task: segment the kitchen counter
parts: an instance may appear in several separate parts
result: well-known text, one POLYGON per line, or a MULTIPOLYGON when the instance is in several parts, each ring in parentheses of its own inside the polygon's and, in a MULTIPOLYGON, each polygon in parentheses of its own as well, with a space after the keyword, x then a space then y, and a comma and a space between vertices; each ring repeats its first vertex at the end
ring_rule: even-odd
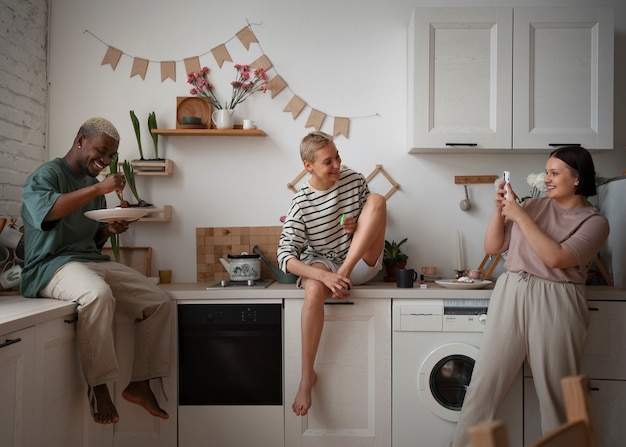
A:
POLYGON ((0 296, 0 334, 6 334, 60 317, 73 312, 76 308, 76 303, 68 302, 45 298, 25 298, 19 295, 12 295, 8 296, 0 296))
MULTIPOLYGON (((304 295, 304 290, 296 288, 295 284, 282 284, 275 282, 263 289, 239 287, 206 289, 209 283, 178 283, 164 284, 160 286, 174 301, 225 300, 301 299, 304 295)), ((75 310, 75 303, 42 298, 25 298, 18 295, 0 296, 0 334, 5 334, 65 315, 75 310)), ((464 290, 442 288, 434 283, 427 283, 428 288, 397 288, 394 283, 376 282, 352 288, 350 299, 386 298, 405 299, 489 299, 493 285, 482 289, 464 290)), ((589 286, 588 299, 604 301, 626 301, 626 289, 619 289, 606 286, 589 286)))
MULTIPOLYGON (((274 299, 278 298, 285 299, 303 298, 304 290, 296 288, 295 284, 282 284, 275 282, 265 288, 248 288, 244 286, 221 288, 207 288, 211 283, 176 283, 161 285, 162 289, 174 300, 193 300, 274 299)), ((481 289, 460 290, 443 288, 435 283, 427 282, 427 289, 420 289, 418 284, 413 288, 397 288, 394 283, 384 282, 375 282, 353 287, 350 299, 385 298, 406 299, 488 299, 493 289, 493 284, 481 289)), ((613 301, 626 301, 626 289, 618 289, 606 286, 589 286, 589 299, 613 301)))

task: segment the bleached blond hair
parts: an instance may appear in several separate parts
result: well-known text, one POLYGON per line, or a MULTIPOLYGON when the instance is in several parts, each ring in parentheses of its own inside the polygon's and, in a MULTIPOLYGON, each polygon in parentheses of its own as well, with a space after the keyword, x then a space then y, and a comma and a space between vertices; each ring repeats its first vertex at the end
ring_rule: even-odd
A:
POLYGON ((106 135, 118 142, 119 142, 120 138, 119 134, 117 130, 113 124, 108 120, 104 118, 98 117, 94 117, 85 121, 81 126, 78 132, 80 134, 87 138, 103 135, 106 135))
POLYGON ((301 142, 300 147, 300 153, 302 161, 313 163, 315 159, 315 154, 317 150, 329 144, 334 144, 334 140, 332 136, 320 131, 314 131, 305 136, 301 142))

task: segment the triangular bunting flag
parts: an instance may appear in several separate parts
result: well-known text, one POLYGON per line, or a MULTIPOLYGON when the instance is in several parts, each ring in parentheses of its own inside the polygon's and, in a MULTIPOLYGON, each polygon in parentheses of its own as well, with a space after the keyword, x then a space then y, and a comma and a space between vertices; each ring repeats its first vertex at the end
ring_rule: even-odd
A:
POLYGON ((298 115, 299 115, 306 105, 306 104, 300 97, 294 96, 285 107, 282 112, 292 112, 292 119, 296 119, 298 115))
POLYGON ((267 89, 271 91, 271 98, 273 98, 284 89, 287 85, 283 79, 278 75, 268 81, 267 85, 267 89))
POLYGON ((232 62, 232 59, 224 43, 211 50, 211 51, 214 57, 220 68, 221 68, 225 60, 226 61, 232 62))
POLYGON ((324 120, 326 116, 325 114, 317 110, 313 109, 310 114, 308 119, 305 125, 305 127, 314 127, 318 132, 321 128, 324 120))
POLYGON ((176 82, 176 65, 175 61, 163 61, 160 63, 161 69, 161 82, 169 78, 176 82))
POLYGON ((263 55, 249 65, 252 67, 260 67, 264 69, 265 71, 269 70, 272 66, 272 64, 267 56, 263 55))
POLYGON ((105 55, 100 65, 110 64, 113 70, 115 70, 120 59, 122 54, 122 52, 113 47, 109 46, 105 55))
POLYGON ((192 72, 198 72, 201 70, 200 66, 199 57, 197 56, 196 56, 184 59, 184 63, 186 72, 188 74, 192 72))
POLYGON ((253 42, 258 43, 258 41, 252 31, 249 27, 245 27, 237 33, 237 37, 247 50, 249 50, 250 44, 251 43, 253 42))
POLYGON ((343 117, 334 117, 334 123, 333 136, 338 136, 336 135, 343 134, 347 139, 349 136, 349 118, 343 117))
POLYGON ((131 78, 136 75, 138 75, 145 80, 145 76, 146 74, 149 61, 146 59, 135 57, 133 63, 130 76, 131 78))

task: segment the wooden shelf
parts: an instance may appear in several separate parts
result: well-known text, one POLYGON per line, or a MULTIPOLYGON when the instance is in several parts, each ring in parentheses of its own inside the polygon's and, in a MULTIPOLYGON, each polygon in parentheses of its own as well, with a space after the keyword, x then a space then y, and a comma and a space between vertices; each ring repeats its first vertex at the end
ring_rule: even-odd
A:
POLYGON ((237 125, 232 129, 197 128, 193 129, 153 129, 152 133, 165 136, 258 136, 264 136, 268 135, 264 131, 257 129, 244 130, 241 125, 237 125))
POLYGON ((139 222, 167 222, 171 221, 172 209, 172 205, 165 205, 160 208, 155 208, 151 209, 150 213, 143 217, 139 219, 139 222))

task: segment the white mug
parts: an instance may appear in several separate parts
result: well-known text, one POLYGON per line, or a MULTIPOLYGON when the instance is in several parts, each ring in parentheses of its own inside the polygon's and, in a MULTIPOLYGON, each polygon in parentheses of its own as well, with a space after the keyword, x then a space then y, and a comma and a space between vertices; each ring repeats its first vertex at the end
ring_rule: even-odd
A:
POLYGON ((248 119, 244 119, 243 122, 243 129, 245 130, 249 130, 257 128, 253 120, 248 119))
POLYGON ((19 231, 10 227, 10 226, 6 225, 0 232, 0 244, 6 247, 11 249, 15 249, 21 240, 22 238, 22 233, 19 231))
MULTIPOLYGON (((10 289, 19 285, 22 271, 22 267, 18 264, 15 264, 3 271, 0 275, 0 287, 3 289, 10 289)), ((6 263, 5 268, 10 265, 6 263)))
POLYGON ((0 245, 0 270, 9 262, 10 254, 9 250, 6 246, 0 245))

